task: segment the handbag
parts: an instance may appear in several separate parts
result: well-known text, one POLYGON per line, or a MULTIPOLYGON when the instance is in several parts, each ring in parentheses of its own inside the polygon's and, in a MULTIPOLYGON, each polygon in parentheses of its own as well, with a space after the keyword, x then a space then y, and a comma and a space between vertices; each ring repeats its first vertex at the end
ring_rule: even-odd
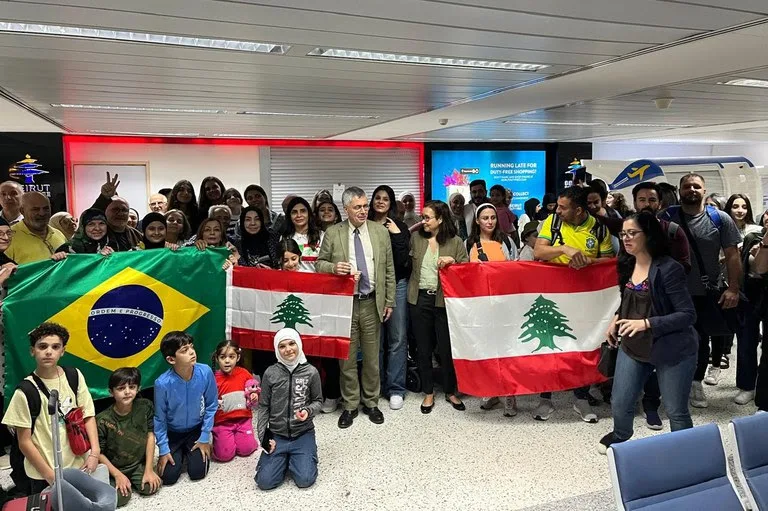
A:
MULTIPOLYGON (((85 454, 91 448, 84 422, 84 415, 82 407, 78 406, 70 410, 67 414, 63 414, 59 406, 59 414, 63 417, 67 436, 70 448, 74 455, 79 456, 85 454)), ((50 399, 50 393, 44 383, 34 372, 32 376, 39 390, 45 395, 47 399, 50 399)))
POLYGON ((612 346, 606 341, 601 344, 600 351, 600 357, 597 368, 600 373, 607 378, 613 378, 615 373, 616 364, 619 346, 615 347, 612 346))
POLYGON ((743 322, 743 314, 740 313, 747 298, 741 293, 738 306, 731 309, 723 309, 719 302, 727 286, 710 283, 709 277, 704 271, 704 263, 696 241, 689 229, 684 213, 680 210, 680 225, 685 233, 695 257, 699 269, 701 282, 705 290, 705 297, 697 311, 697 326, 709 336, 727 336, 732 335, 739 330, 743 322))

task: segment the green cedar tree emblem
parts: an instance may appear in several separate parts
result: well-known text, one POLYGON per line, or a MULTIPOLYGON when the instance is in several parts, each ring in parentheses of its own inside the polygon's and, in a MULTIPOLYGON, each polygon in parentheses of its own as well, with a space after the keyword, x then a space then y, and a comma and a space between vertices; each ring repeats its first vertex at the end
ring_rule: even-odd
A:
POLYGON ((310 319, 309 311, 304 307, 303 300, 294 294, 289 294, 282 303, 278 305, 277 309, 271 319, 271 323, 283 323, 285 328, 290 328, 295 329, 297 324, 304 324, 312 327, 310 319))
POLYGON ((534 339, 539 339, 539 346, 533 351, 534 353, 545 347, 554 350, 563 351, 554 342, 554 337, 569 337, 576 340, 576 337, 569 333, 572 329, 568 326, 566 316, 559 312, 556 303, 541 296, 540 294, 531 307, 524 316, 528 318, 522 326, 524 330, 518 339, 522 342, 528 342, 534 339))

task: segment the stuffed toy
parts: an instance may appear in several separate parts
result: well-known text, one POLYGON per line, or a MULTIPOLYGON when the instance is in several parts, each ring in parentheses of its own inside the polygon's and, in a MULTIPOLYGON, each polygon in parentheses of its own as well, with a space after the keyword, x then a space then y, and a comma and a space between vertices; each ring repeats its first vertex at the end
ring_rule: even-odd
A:
POLYGON ((250 379, 246 381, 245 388, 246 408, 250 409, 254 409, 258 407, 259 396, 261 392, 260 381, 258 377, 254 375, 254 378, 250 379))

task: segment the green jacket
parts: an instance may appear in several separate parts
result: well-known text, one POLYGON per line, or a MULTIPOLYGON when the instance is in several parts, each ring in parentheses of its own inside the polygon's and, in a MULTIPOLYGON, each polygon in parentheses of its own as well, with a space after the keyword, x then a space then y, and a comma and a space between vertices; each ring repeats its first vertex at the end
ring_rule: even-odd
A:
MULTIPOLYGON (((418 299, 420 274, 423 259, 429 246, 429 240, 424 238, 418 231, 411 236, 411 248, 410 253, 412 260, 412 270, 408 287, 407 300, 409 304, 416 305, 418 299)), ((464 243, 460 237, 456 236, 439 246, 438 255, 440 257, 447 256, 451 257, 458 263, 465 263, 470 261, 464 243)), ((438 307, 445 307, 443 291, 441 284, 438 278, 438 285, 435 304, 438 307)))
MULTIPOLYGON (((384 307, 394 307, 396 283, 391 243, 388 229, 378 223, 367 220, 367 226, 373 250, 373 258, 375 266, 375 283, 376 303, 379 316, 383 322, 384 307)), ((349 262, 349 233, 350 225, 348 220, 332 226, 326 231, 315 266, 317 271, 323 273, 333 273, 335 264, 339 262, 349 262)))

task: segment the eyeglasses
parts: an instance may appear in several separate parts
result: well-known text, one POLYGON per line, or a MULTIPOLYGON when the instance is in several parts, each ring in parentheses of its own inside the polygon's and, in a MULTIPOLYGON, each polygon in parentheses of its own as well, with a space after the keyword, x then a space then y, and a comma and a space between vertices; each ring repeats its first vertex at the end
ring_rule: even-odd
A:
POLYGON ((421 215, 421 219, 425 222, 427 222, 435 218, 436 217, 431 217, 427 215, 421 215))
POLYGON ((5 238, 10 239, 13 237, 14 233, 14 231, 10 230, 4 232, 0 231, 0 238, 5 238))
POLYGON ((369 205, 364 205, 348 206, 346 207, 350 209, 353 211, 357 212, 370 209, 369 205))
POLYGON ((642 230, 629 230, 627 231, 622 231, 618 233, 620 238, 623 239, 625 238, 632 239, 643 232, 642 230))

